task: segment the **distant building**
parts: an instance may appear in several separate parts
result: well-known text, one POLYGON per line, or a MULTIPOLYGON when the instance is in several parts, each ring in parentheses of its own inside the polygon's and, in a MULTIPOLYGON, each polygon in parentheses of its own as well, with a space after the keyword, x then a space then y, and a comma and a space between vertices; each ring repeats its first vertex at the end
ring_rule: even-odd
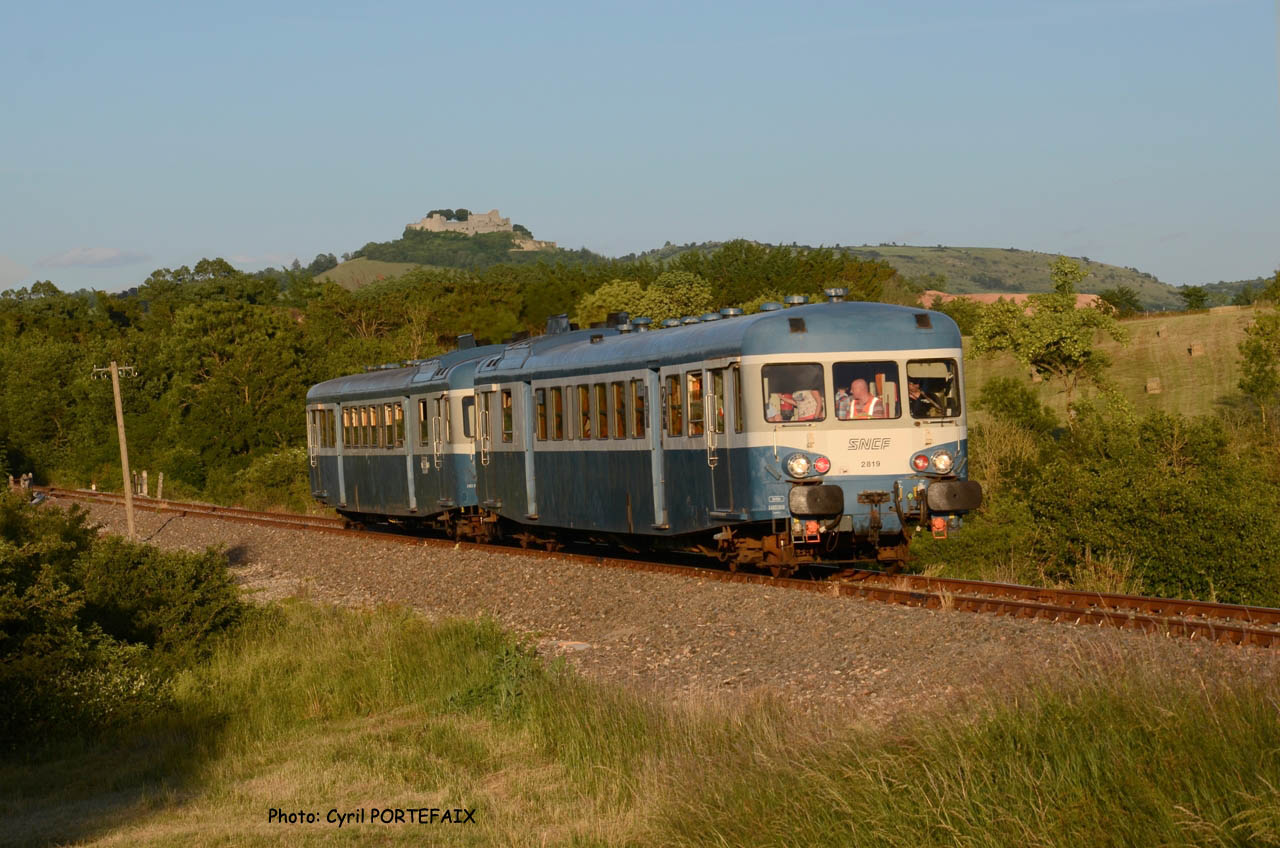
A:
MULTIPOLYGON (((1002 300, 1020 304, 1026 303, 1029 297, 1036 293, 981 293, 951 294, 934 290, 926 290, 921 294, 920 303, 926 310, 937 304, 947 303, 962 298, 986 305, 992 304, 1002 300)), ((1100 296, 1096 294, 1076 293, 1076 308, 1092 308, 1103 302, 1100 296)))
MULTIPOLYGON (((478 214, 473 213, 464 221, 449 220, 437 212, 415 223, 408 224, 407 228, 431 232, 456 232, 471 236, 483 233, 506 232, 514 232, 510 218, 504 218, 496 208, 486 213, 478 214)), ((557 247, 555 242, 518 237, 514 241, 513 250, 520 251, 553 250, 557 247)))
POLYGON ((465 222, 448 220, 439 213, 434 213, 416 223, 409 223, 408 228, 434 232, 457 232, 469 235, 497 232, 512 232, 513 227, 509 218, 502 218, 497 208, 481 214, 472 213, 465 222))

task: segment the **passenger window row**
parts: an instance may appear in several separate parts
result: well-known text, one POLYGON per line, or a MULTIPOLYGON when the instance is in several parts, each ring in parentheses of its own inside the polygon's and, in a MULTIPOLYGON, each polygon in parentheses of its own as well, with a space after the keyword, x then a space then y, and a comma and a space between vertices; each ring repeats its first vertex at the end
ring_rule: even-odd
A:
MULTIPOLYGON (((642 379, 632 379, 628 381, 613 381, 562 386, 540 387, 534 390, 535 412, 535 433, 537 441, 644 438, 646 431, 646 390, 642 379), (575 403, 576 415, 567 416, 566 403, 575 403)), ((503 392, 503 441, 510 441, 508 430, 508 393, 503 392)))
POLYGON ((349 448, 400 448, 404 446, 405 428, 403 405, 398 403, 390 403, 342 407, 343 445, 349 448))

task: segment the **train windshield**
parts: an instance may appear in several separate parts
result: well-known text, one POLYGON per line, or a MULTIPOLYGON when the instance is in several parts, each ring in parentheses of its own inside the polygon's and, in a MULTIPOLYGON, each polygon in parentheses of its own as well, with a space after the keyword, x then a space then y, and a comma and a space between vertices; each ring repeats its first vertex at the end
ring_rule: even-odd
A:
POLYGON ((899 365, 892 361, 865 361, 861 362, 838 362, 833 365, 832 371, 835 394, 836 416, 838 420, 895 419, 900 417, 899 396, 899 365))
POLYGON ((917 418, 959 417, 961 407, 957 366, 955 359, 933 359, 929 360, 912 360, 907 363, 907 381, 908 403, 912 417, 917 418))
POLYGON ((826 418, 825 403, 822 392, 824 384, 824 368, 818 363, 765 364, 762 369, 763 393, 766 421, 773 423, 797 421, 820 421, 826 418))

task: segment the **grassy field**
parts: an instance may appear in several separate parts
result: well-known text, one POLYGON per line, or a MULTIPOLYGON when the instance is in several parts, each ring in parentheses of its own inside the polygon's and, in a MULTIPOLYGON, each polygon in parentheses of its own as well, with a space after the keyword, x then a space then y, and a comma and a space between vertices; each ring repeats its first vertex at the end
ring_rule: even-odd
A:
POLYGON ((348 289, 356 289, 380 279, 385 279, 400 275, 415 268, 424 267, 413 263, 387 262, 358 257, 344 262, 326 272, 318 275, 317 279, 338 284, 348 289))
POLYGON ((489 622, 430 624, 399 610, 359 613, 297 603, 227 642, 210 661, 179 678, 172 715, 112 740, 78 743, 0 764, 0 843, 181 846, 367 843, 398 845, 888 845, 1279 845, 1280 837, 1280 728, 1275 680, 1194 680, 1152 661, 1122 670, 1117 659, 1085 659, 1061 677, 1078 682, 1037 689, 1014 683, 998 702, 975 699, 960 715, 908 717, 886 730, 798 716, 766 698, 747 702, 658 703, 594 683, 540 659, 489 622), (473 810, 474 824, 326 823, 328 813, 374 808, 473 810), (293 824, 268 821, 270 810, 314 812, 319 821, 293 824))
MULTIPOLYGON (((1155 409, 1192 415, 1210 413, 1225 396, 1237 393, 1240 369, 1238 345, 1254 316, 1253 308, 1222 307, 1206 312, 1160 315, 1121 322, 1131 335, 1126 347, 1108 340, 1100 340, 1098 347, 1111 356, 1113 364, 1107 373, 1118 389, 1142 412, 1155 409), (1160 394, 1146 392, 1147 381, 1153 377, 1160 381, 1160 394), (1191 355, 1187 352, 1196 345, 1203 347, 1203 354, 1191 355)), ((1025 375, 1029 373, 1006 354, 986 359, 969 356, 966 360, 966 386, 970 400, 977 398, 981 386, 993 375, 1025 375)), ((1058 387, 1043 382, 1037 388, 1043 400, 1062 416, 1065 403, 1058 387)))

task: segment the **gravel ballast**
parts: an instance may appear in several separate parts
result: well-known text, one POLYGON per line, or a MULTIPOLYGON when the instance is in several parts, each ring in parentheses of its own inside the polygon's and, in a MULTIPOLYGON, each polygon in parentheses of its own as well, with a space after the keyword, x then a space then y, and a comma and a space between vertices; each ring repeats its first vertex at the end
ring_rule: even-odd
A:
MULTIPOLYGON (((582 673, 662 698, 719 696, 764 690, 807 712, 819 712, 855 722, 879 722, 910 711, 944 709, 972 696, 1017 692, 1022 684, 1058 681, 1104 670, 1118 674, 1147 663, 1205 677, 1241 674, 1274 678, 1280 670, 1280 652, 1207 643, 1142 633, 944 610, 927 610, 776 588, 630 571, 525 555, 406 544, 139 511, 135 514, 140 539, 162 547, 201 550, 213 545, 225 550, 231 571, 254 599, 270 600, 296 596, 349 606, 405 605, 431 618, 491 616, 505 626, 529 635, 544 654, 561 654, 582 673)), ((104 532, 124 533, 123 508, 94 503, 85 507, 104 532)))

